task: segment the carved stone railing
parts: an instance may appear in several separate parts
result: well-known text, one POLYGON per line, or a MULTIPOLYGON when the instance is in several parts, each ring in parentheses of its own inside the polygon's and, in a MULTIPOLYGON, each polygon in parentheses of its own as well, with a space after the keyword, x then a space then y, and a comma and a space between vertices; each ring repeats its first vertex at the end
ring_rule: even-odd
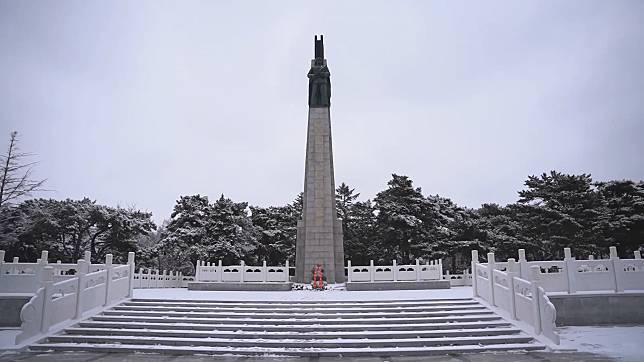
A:
POLYGON ((76 265, 76 275, 61 281, 55 281, 57 270, 54 266, 46 265, 39 275, 39 287, 32 298, 22 307, 20 316, 22 321, 20 333, 16 336, 16 344, 20 344, 26 341, 34 340, 56 329, 56 326, 78 320, 91 313, 121 300, 132 296, 134 263, 134 252, 129 252, 127 265, 112 265, 112 255, 108 253, 103 269, 89 273, 90 264, 81 258, 76 265))
POLYGON ((267 266, 265 260, 261 266, 256 266, 246 265, 243 261, 238 265, 223 266, 221 259, 215 265, 211 262, 207 262, 198 260, 195 269, 196 269, 195 282, 231 282, 235 283, 254 282, 278 282, 287 283, 290 281, 289 274, 290 269, 288 259, 285 263, 285 266, 267 266))
POLYGON ((352 265, 350 259, 347 266, 348 274, 347 282, 355 282, 404 281, 443 280, 442 260, 437 260, 429 261, 422 265, 418 259, 415 264, 403 265, 399 265, 396 260, 393 260, 391 265, 375 265, 372 259, 369 266, 356 266, 352 265))
POLYGON ((477 250, 472 250, 472 265, 473 275, 472 284, 474 296, 486 300, 489 304, 500 308, 506 311, 512 319, 521 321, 533 327, 535 335, 542 335, 556 344, 560 343, 555 324, 556 310, 548 298, 544 289, 540 284, 542 274, 538 265, 531 266, 529 280, 519 277, 518 266, 514 259, 508 259, 507 263, 503 263, 505 271, 498 270, 493 253, 488 253, 488 263, 479 263, 477 250))
POLYGON ((634 259, 619 259, 616 247, 609 247, 609 259, 595 259, 592 255, 586 260, 578 260, 572 257, 571 248, 564 248, 564 261, 526 261, 525 249, 519 249, 518 253, 519 277, 527 278, 532 266, 538 266, 541 274, 540 278, 543 289, 549 293, 556 292, 573 294, 582 291, 604 291, 621 292, 629 290, 644 290, 644 262, 639 251, 634 251, 634 259))

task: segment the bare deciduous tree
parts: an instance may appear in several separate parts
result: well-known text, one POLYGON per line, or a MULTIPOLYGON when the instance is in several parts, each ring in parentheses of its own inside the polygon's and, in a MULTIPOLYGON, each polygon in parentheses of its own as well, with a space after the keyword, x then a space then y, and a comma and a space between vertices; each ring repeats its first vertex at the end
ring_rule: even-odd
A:
POLYGON ((8 149, 6 155, 0 155, 1 168, 0 169, 0 207, 8 204, 24 196, 27 196, 33 192, 42 190, 41 188, 46 180, 32 180, 32 175, 33 166, 38 162, 26 162, 29 157, 33 156, 33 154, 20 152, 17 145, 18 139, 16 130, 10 133, 10 140, 8 149))

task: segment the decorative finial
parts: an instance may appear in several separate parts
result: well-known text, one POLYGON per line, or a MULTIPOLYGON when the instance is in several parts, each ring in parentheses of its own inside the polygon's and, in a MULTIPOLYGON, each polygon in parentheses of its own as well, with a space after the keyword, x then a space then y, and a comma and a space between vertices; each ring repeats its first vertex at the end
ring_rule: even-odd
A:
POLYGON ((317 35, 314 36, 315 54, 315 59, 324 59, 324 50, 323 39, 323 35, 319 35, 319 40, 317 35))

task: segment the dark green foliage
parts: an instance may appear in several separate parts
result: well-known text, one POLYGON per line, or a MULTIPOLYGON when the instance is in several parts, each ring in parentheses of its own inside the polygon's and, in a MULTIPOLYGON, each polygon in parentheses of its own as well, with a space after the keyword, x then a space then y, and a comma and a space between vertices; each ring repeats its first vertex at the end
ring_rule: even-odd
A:
POLYGON ((115 262, 121 262, 127 259, 127 252, 137 250, 136 240, 140 235, 144 235, 154 228, 154 224, 151 220, 151 214, 135 210, 107 207, 86 198, 82 200, 71 200, 35 199, 27 200, 15 206, 3 207, 0 216, 0 247, 6 251, 9 257, 17 256, 24 260, 34 260, 39 257, 41 250, 49 250, 51 260, 60 260, 66 262, 74 262, 83 257, 84 251, 91 251, 94 263, 103 260, 107 253, 114 254, 115 262))
POLYGON ((376 238, 374 209, 371 201, 367 200, 363 202, 356 201, 360 194, 343 182, 336 190, 336 204, 338 215, 342 220, 344 235, 344 244, 345 258, 352 261, 356 265, 368 264, 371 256, 376 253, 377 246, 375 243, 376 238))
MULTIPOLYGON (((574 256, 586 258, 589 254, 606 257, 610 246, 617 246, 621 257, 632 257, 632 252, 642 248, 644 240, 644 182, 623 181, 593 182, 590 175, 568 175, 554 172, 528 177, 516 203, 506 205, 484 204, 478 209, 464 209, 446 198, 436 195, 424 196, 408 176, 393 175, 386 189, 377 194, 374 200, 359 201, 359 192, 343 183, 336 189, 336 207, 343 224, 345 257, 357 265, 366 265, 371 259, 378 263, 390 263, 392 259, 409 264, 417 258, 424 260, 442 258, 453 273, 468 267, 470 251, 476 248, 484 259, 486 252, 493 251, 498 261, 517 256, 517 249, 524 248, 529 259, 562 259, 564 247, 572 247, 574 256)), ((99 205, 89 199, 64 201, 35 199, 0 207, 0 248, 7 250, 7 257, 18 256, 24 260, 35 260, 42 250, 49 250, 52 259, 71 261, 81 258, 85 250, 92 250, 94 262, 101 260, 106 253, 113 253, 118 261, 123 261, 128 251, 136 250, 138 266, 191 272, 197 259, 215 262, 219 259, 228 264, 244 261, 258 264, 265 259, 269 265, 283 264, 285 260, 294 261, 297 228, 302 212, 302 193, 292 204, 274 207, 248 207, 247 203, 237 203, 223 197, 212 203, 203 195, 182 196, 177 202, 170 219, 155 231, 149 213, 99 205)))
POLYGON ((198 259, 214 262, 220 259, 227 264, 235 263, 241 260, 252 262, 256 260, 254 256, 257 248, 257 242, 251 220, 248 214, 247 203, 236 203, 222 196, 215 202, 211 204, 206 196, 195 195, 191 196, 182 196, 176 204, 170 220, 161 236, 160 250, 165 255, 171 255, 178 260, 188 260, 193 266, 198 259))
POLYGON ((258 244, 258 248, 256 253, 258 261, 265 260, 268 265, 282 265, 287 259, 291 262, 294 262, 295 248, 297 232, 297 223, 300 211, 293 205, 288 205, 280 207, 270 207, 266 208, 258 207, 251 207, 251 220, 254 226, 258 244))

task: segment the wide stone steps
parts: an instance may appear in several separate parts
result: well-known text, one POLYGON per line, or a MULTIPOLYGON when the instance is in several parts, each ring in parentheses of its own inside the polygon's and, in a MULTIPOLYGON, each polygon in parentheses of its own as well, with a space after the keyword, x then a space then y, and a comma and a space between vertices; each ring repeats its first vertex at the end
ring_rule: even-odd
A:
POLYGON ((178 323, 182 322, 228 324, 232 323, 239 324, 287 324, 291 325, 328 324, 346 323, 357 324, 367 324, 388 322, 403 323, 420 323, 443 322, 495 320, 500 318, 492 312, 484 314, 479 314, 468 316, 455 315, 451 316, 429 317, 407 317, 401 316, 397 317, 349 318, 324 319, 316 318, 290 318, 286 319, 256 318, 237 318, 233 316, 230 318, 194 317, 184 316, 171 317, 167 316, 139 316, 117 315, 101 315, 93 317, 94 320, 101 321, 119 321, 148 322, 171 322, 178 323))
MULTIPOLYGON (((313 307, 303 308, 299 306, 287 308, 285 307, 278 308, 270 307, 265 308, 257 307, 220 307, 180 305, 143 305, 128 303, 124 303, 123 305, 115 306, 113 310, 140 311, 179 311, 220 312, 232 312, 236 313, 240 312, 259 313, 282 313, 286 312, 299 313, 311 313, 311 309, 316 309, 315 313, 337 313, 347 311, 346 307, 315 308, 313 307)), ((484 309, 485 307, 477 303, 453 305, 417 306, 379 307, 367 307, 353 308, 352 310, 357 313, 380 312, 433 311, 447 311, 470 310, 484 309)))
POLYGON ((463 337, 403 338, 393 339, 389 338, 383 339, 338 339, 334 340, 322 339, 304 339, 294 336, 290 338, 278 340, 214 338, 159 337, 120 336, 56 335, 48 338, 50 343, 108 343, 154 345, 201 346, 226 347, 237 347, 298 348, 365 347, 427 346, 440 345, 496 344, 505 343, 529 343, 533 338, 526 335, 477 336, 463 337))
POLYGON ((490 311, 482 307, 475 310, 422 311, 379 312, 345 312, 329 313, 313 311, 309 312, 270 312, 263 313, 247 312, 223 312, 177 311, 167 310, 163 311, 151 310, 109 310, 102 313, 107 316, 161 317, 207 318, 249 319, 247 318, 266 319, 325 319, 346 319, 365 318, 369 319, 380 318, 411 318, 434 317, 457 316, 486 315, 494 314, 490 311))
POLYGON ((404 300, 363 301, 322 301, 318 300, 312 301, 303 300, 299 301, 237 301, 219 300, 215 301, 209 300, 164 299, 166 300, 154 299, 137 299, 126 301, 122 305, 142 305, 146 304, 153 305, 180 305, 182 304, 200 306, 198 305, 225 306, 243 306, 276 307, 280 306, 289 307, 297 306, 301 307, 330 308, 344 306, 357 306, 361 307, 368 306, 389 306, 422 305, 444 305, 467 304, 480 304, 471 298, 436 299, 422 300, 418 299, 404 300))
POLYGON ((488 321, 458 322, 416 323, 392 324, 387 323, 381 324, 351 324, 301 325, 284 324, 280 325, 274 324, 214 324, 182 322, 168 322, 164 323, 154 322, 115 322, 91 320, 79 322, 80 327, 99 328, 104 328, 161 329, 170 328, 174 330, 215 330, 238 331, 242 330, 251 331, 266 331, 270 332, 281 331, 289 331, 302 332, 319 331, 323 332, 334 331, 370 331, 389 330, 393 331, 406 330, 439 329, 458 329, 505 327, 511 326, 511 324, 499 318, 495 320, 488 321))
POLYGON ((540 350, 544 346, 473 299, 337 302, 304 301, 292 302, 282 301, 266 302, 159 300, 136 300, 128 301, 65 330, 29 348, 36 351, 57 350, 108 352, 150 352, 180 354, 318 356, 416 355, 509 350, 540 350))
POLYGON ((254 339, 287 339, 296 337, 302 339, 335 339, 340 338, 353 339, 357 338, 364 339, 389 337, 388 338, 426 337, 471 336, 488 336, 517 334, 521 332, 520 329, 508 327, 499 327, 440 330, 413 330, 393 331, 389 330, 327 331, 280 332, 270 331, 235 331, 214 329, 205 331, 153 329, 142 327, 138 329, 130 328, 100 328, 72 327, 65 330, 67 335, 88 335, 117 336, 121 335, 130 336, 171 337, 224 338, 239 339, 243 338, 254 339))
POLYGON ((441 354, 470 353, 521 350, 519 351, 544 350, 543 346, 534 343, 512 344, 473 345, 451 346, 411 347, 373 348, 295 348, 291 349, 283 348, 265 348, 253 347, 249 348, 229 347, 181 346, 158 345, 146 350, 139 344, 128 345, 120 344, 107 344, 103 345, 72 343, 68 344, 54 343, 44 343, 30 347, 36 351, 63 350, 67 351, 120 352, 132 353, 139 352, 152 352, 181 355, 192 354, 227 355, 233 355, 250 356, 254 355, 267 356, 331 357, 336 356, 348 357, 371 356, 421 356, 441 354))

